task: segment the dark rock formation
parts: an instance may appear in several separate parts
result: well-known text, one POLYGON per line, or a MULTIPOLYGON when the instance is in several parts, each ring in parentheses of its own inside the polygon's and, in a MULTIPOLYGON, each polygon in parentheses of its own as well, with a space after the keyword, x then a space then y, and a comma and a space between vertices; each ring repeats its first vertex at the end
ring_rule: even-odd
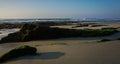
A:
POLYGON ((36 54, 37 49, 33 47, 28 46, 24 45, 26 46, 21 46, 17 48, 12 49, 4 54, 0 57, 0 62, 5 62, 5 61, 13 59, 19 57, 27 55, 31 55, 36 54))
POLYGON ((104 36, 111 35, 119 31, 115 30, 116 29, 86 29, 82 30, 70 29, 58 28, 54 28, 43 26, 42 26, 39 24, 24 24, 20 31, 15 33, 9 34, 8 36, 1 39, 1 43, 8 42, 14 42, 27 41, 36 40, 51 39, 66 37, 91 37, 104 36))

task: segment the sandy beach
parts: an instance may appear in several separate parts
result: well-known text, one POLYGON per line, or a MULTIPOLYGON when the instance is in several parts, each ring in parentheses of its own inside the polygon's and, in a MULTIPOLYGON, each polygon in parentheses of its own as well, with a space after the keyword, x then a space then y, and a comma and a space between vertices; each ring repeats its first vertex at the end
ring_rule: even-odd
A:
POLYGON ((120 41, 112 41, 108 42, 98 43, 95 41, 70 41, 66 40, 62 41, 57 40, 55 41, 37 41, 21 43, 19 45, 19 43, 3 44, 1 45, 5 46, 9 46, 11 48, 22 45, 30 45, 36 47, 37 47, 37 54, 39 55, 33 56, 26 56, 15 59, 12 60, 5 63, 3 64, 72 64, 76 63, 77 64, 118 64, 120 63, 119 59, 120 59, 119 55, 120 57, 120 43, 119 43, 120 41), (63 44, 60 44, 61 43, 63 44))
MULTIPOLYGON (((24 42, 20 42, 8 43, 0 44, 0 52, 1 52, 0 54, 2 54, 6 51, 13 48, 23 45, 29 45, 37 48, 37 55, 31 56, 27 56, 21 57, 8 61, 2 64, 75 64, 73 63, 78 64, 120 64, 120 60, 119 62, 120 56, 120 40, 118 40, 113 40, 117 38, 120 37, 120 34, 116 34, 114 35, 103 37, 99 37, 95 38, 97 37, 91 38, 92 37, 86 38, 66 38, 56 39, 48 40, 34 41, 24 42), (97 42, 100 40, 104 38, 108 38, 108 37, 112 39, 114 39, 112 40, 114 41, 102 42, 97 42)), ((110 26, 115 27, 120 27, 119 25, 120 25, 119 23, 107 23, 105 24, 109 24, 109 28, 110 26)), ((97 28, 99 28, 98 26, 97 28)))
POLYGON ((120 0, 0 0, 0 64, 120 64, 120 0))

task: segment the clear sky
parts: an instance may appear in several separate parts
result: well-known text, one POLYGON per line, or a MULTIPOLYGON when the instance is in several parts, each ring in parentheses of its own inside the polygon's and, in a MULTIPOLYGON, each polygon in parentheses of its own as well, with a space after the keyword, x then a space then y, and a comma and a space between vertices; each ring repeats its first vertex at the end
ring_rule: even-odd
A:
POLYGON ((58 18, 63 17, 65 17, 70 18, 68 17, 77 18, 93 17, 98 18, 120 18, 120 0, 0 0, 0 18, 49 18, 60 17, 58 18))

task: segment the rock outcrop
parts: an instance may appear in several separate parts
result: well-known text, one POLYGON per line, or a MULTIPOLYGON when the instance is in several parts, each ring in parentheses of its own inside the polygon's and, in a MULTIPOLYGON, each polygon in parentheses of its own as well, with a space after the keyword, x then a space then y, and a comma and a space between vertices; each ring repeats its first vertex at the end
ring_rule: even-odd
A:
POLYGON ((36 54, 37 49, 34 47, 29 46, 25 45, 23 46, 21 46, 17 48, 12 49, 0 56, 0 62, 5 62, 5 61, 13 59, 19 57, 27 55, 31 55, 36 54))
POLYGON ((0 42, 2 43, 7 42, 16 42, 25 41, 38 40, 51 39, 67 37, 90 37, 105 36, 110 35, 115 33, 118 32, 117 30, 113 29, 85 29, 81 30, 71 29, 58 28, 54 28, 43 26, 42 26, 39 24, 27 24, 23 25, 23 26, 19 32, 14 33, 10 34, 6 37, 2 38, 0 42))

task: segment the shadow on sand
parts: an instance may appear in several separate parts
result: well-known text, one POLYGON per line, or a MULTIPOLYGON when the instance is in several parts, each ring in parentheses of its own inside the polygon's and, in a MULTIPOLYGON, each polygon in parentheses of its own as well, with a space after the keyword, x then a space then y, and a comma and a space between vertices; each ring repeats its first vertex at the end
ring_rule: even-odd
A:
POLYGON ((59 52, 48 52, 46 53, 37 54, 36 56, 36 59, 56 59, 64 55, 65 55, 65 53, 59 52), (38 57, 39 56, 41 57, 38 57))
POLYGON ((59 52, 47 52, 43 53, 37 53, 36 55, 32 56, 25 56, 18 59, 47 59, 45 60, 52 59, 56 59, 64 55, 65 55, 65 53, 59 52))
POLYGON ((41 60, 47 60, 60 58, 61 56, 65 55, 65 53, 59 52, 46 52, 44 53, 38 53, 35 55, 30 56, 26 56, 20 57, 9 61, 11 61, 24 60, 25 59, 30 60, 28 59, 33 60, 31 59, 36 60, 34 59, 41 60))

